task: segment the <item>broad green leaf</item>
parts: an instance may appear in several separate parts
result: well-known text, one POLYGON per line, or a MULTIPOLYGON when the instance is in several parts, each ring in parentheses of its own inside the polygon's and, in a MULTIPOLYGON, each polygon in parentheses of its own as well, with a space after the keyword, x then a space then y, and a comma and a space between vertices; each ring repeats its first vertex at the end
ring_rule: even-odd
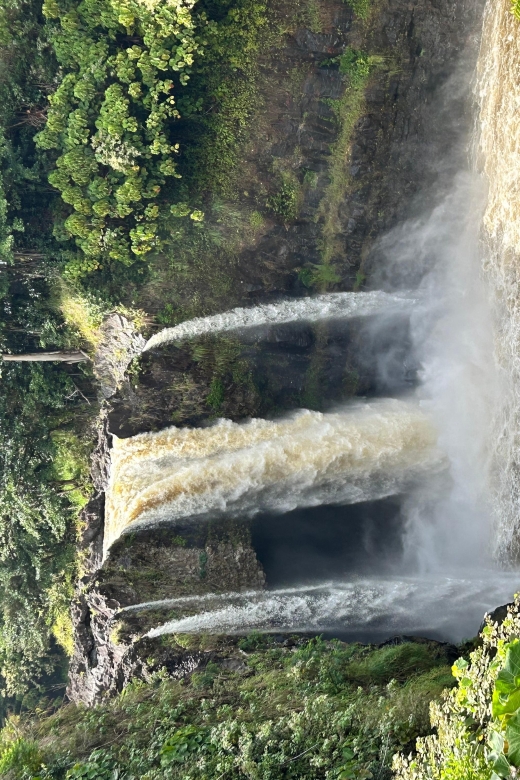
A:
POLYGON ((493 753, 489 755, 489 760, 494 771, 499 777, 504 778, 509 778, 511 773, 511 766, 506 756, 502 753, 493 753))
POLYGON ((505 665, 504 663, 504 670, 510 673, 515 678, 520 676, 520 640, 514 639, 508 646, 505 665))
POLYGON ((501 695, 495 688, 492 701, 492 711, 493 717, 499 717, 503 715, 515 713, 520 707, 520 688, 516 688, 509 696, 501 695))
POLYGON ((505 737, 508 744, 507 757, 508 761, 514 766, 516 767, 520 766, 520 713, 517 712, 508 720, 505 733, 505 737))
POLYGON ((454 677, 458 679, 464 676, 465 672, 469 665, 467 660, 463 658, 459 658, 452 666, 452 673, 454 677))
POLYGON ((503 752, 504 746, 504 739, 503 734, 494 729, 490 729, 488 736, 488 743, 491 748, 495 752, 499 754, 503 752))
POLYGON ((516 687, 514 678, 507 672, 501 671, 497 677, 495 684, 495 689, 499 694, 504 695, 508 695, 514 691, 516 687))

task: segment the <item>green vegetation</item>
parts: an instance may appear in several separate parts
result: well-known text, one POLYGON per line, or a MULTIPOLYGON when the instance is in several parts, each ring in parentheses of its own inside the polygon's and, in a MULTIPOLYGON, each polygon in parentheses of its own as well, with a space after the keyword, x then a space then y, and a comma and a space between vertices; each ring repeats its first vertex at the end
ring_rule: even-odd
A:
POLYGON ((307 287, 316 287, 322 289, 326 288, 330 285, 339 283, 341 279, 332 265, 322 264, 314 264, 299 271, 299 280, 307 287))
POLYGON ((469 660, 459 659, 452 669, 457 681, 457 687, 443 695, 442 701, 431 703, 431 722, 436 734, 417 740, 416 754, 395 756, 396 780, 494 780, 517 777, 520 761, 520 642, 517 637, 520 631, 520 600, 518 596, 501 626, 488 621, 481 635, 481 644, 471 654, 469 660))
POLYGON ((294 221, 297 217, 300 209, 301 191, 301 186, 295 176, 295 175, 289 172, 282 172, 280 184, 278 191, 268 199, 267 205, 275 214, 278 217, 286 223, 294 221))
MULTIPOLYGON (((192 255, 212 257, 223 236, 239 235, 228 212, 223 215, 222 231, 211 235, 204 225, 205 198, 214 217, 220 208, 217 195, 234 193, 236 150, 247 135, 248 122, 259 104, 255 97, 258 53, 270 35, 265 4, 257 0, 206 0, 166 3, 101 0, 51 0, 42 7, 40 0, 7 0, 0 10, 0 247, 1 351, 11 353, 80 348, 92 356, 100 342, 102 317, 115 310, 128 314, 135 292, 146 281, 161 284, 160 267, 166 257, 168 281, 182 293, 197 271, 192 255), (153 255, 156 264, 151 271, 141 258, 153 255), (169 252, 156 259, 166 240, 169 252), (187 260, 179 272, 179 257, 187 260)), ((65 660, 55 641, 70 655, 71 631, 68 609, 75 572, 74 554, 79 512, 90 495, 89 457, 93 437, 90 426, 98 410, 90 367, 6 363, 1 366, 3 392, 0 401, 0 435, 2 439, 0 571, 0 689, 20 695, 65 660)), ((221 348, 202 365, 212 387, 202 404, 218 413, 229 383, 250 381, 238 357, 221 348)), ((216 260, 208 277, 215 295, 226 296, 230 283, 216 260)), ((240 217, 249 236, 264 224, 260 213, 252 211, 240 217)), ((164 317, 185 315, 192 291, 184 297, 184 311, 174 304, 164 317)))
POLYGON ((265 5, 247 0, 221 3, 216 13, 212 2, 163 4, 157 1, 84 0, 76 4, 47 0, 43 7, 57 59, 65 74, 57 90, 51 96, 47 122, 36 138, 37 147, 57 151, 56 168, 49 174, 49 182, 60 191, 69 213, 54 229, 57 239, 73 238, 82 253, 70 256, 65 272, 72 277, 91 273, 111 259, 130 265, 140 257, 160 248, 159 221, 168 202, 173 215, 201 222, 204 212, 183 201, 190 178, 196 177, 199 185, 224 188, 223 167, 233 168, 232 154, 241 130, 251 112, 251 57, 257 45, 257 32, 265 23, 265 5), (214 99, 221 107, 211 122, 197 122, 198 117, 214 99), (226 67, 235 72, 241 67, 246 88, 226 83, 226 67), (186 132, 186 124, 191 127, 190 150, 180 143, 186 132), (189 176, 185 186, 174 188, 173 181, 182 177, 182 171, 189 176), (185 153, 186 161, 175 160, 180 153, 185 153), (186 88, 193 75, 194 88, 186 88), (218 60, 218 74, 213 70, 218 60))
POLYGON ((516 18, 520 19, 520 0, 512 0, 512 4, 511 9, 512 7, 512 12, 516 17, 516 18))
MULTIPOLYGON (((433 645, 408 643, 378 649, 316 639, 282 647, 265 636, 254 635, 239 641, 239 647, 226 652, 239 653, 241 670, 232 672, 218 661, 218 651, 203 670, 182 681, 171 680, 165 671, 156 672, 153 684, 133 683, 114 701, 90 710, 69 705, 50 717, 9 723, 1 735, 0 764, 13 780, 36 776, 50 780, 69 778, 130 778, 195 780, 225 778, 290 778, 301 780, 352 780, 362 778, 389 780, 392 753, 400 749, 409 749, 417 736, 428 732, 428 704, 451 681, 450 669, 443 652, 433 645)), ((163 643, 178 652, 186 637, 163 637, 163 643)))
POLYGON ((372 6, 372 0, 344 0, 352 9, 357 16, 365 21, 367 19, 370 13, 372 6))

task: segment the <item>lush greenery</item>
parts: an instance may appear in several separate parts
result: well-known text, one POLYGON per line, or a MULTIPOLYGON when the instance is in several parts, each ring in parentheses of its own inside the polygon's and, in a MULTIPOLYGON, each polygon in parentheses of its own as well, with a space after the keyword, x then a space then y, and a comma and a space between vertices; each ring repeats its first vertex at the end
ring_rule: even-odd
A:
POLYGON ((346 90, 340 99, 328 101, 334 112, 339 128, 338 138, 332 149, 332 156, 329 173, 330 182, 320 206, 320 214, 323 218, 321 255, 323 265, 330 265, 335 258, 341 257, 342 247, 338 242, 339 228, 339 212, 343 201, 352 184, 348 173, 350 152, 354 130, 365 110, 365 91, 370 78, 373 73, 385 65, 382 56, 368 54, 349 46, 341 56, 330 61, 331 64, 338 66, 346 81, 346 90))
MULTIPOLYGON (((10 778, 95 778, 99 780, 121 778, 199 780, 206 778, 252 779, 347 780, 390 777, 391 756, 398 749, 411 747, 417 735, 428 732, 428 703, 451 681, 450 669, 442 650, 431 644, 408 643, 374 648, 318 640, 298 641, 291 648, 255 635, 239 641, 239 671, 232 672, 215 660, 183 682, 169 679, 166 673, 156 673, 154 684, 132 684, 115 701, 91 710, 67 706, 48 718, 26 722, 12 720, 1 734, 0 769, 10 778)), ((163 638, 173 648, 199 641, 192 637, 163 638)))
MULTIPOLYGON (((265 3, 255 0, 233 0, 162 3, 72 2, 29 0, 7 0, 0 10, 0 240, 1 352, 14 353, 81 348, 92 354, 99 341, 102 317, 124 298, 131 303, 131 292, 146 276, 140 256, 160 246, 160 220, 175 224, 177 233, 190 231, 182 224, 200 225, 204 192, 229 192, 236 160, 234 153, 254 108, 255 59, 266 29, 265 3), (81 288, 78 278, 88 276, 81 288)), ((90 367, 3 363, 1 368, 0 435, 2 441, 0 565, 0 689, 21 695, 61 660, 52 635, 70 652, 70 628, 67 614, 73 578, 77 515, 89 496, 88 457, 97 406, 90 367)), ((218 363, 208 397, 209 406, 217 410, 222 403, 223 385, 218 363)))
POLYGON ((508 615, 501 626, 488 621, 482 632, 480 645, 472 652, 469 661, 461 658, 452 669, 457 679, 457 687, 445 694, 442 701, 431 704, 431 722, 437 733, 418 740, 416 755, 396 756, 394 766, 398 780, 497 780, 517 777, 520 764, 520 639, 520 600, 518 596, 515 603, 508 611, 508 615))
POLYGON ((370 13, 372 6, 372 0, 345 0, 352 9, 356 15, 362 19, 367 19, 370 13))
MULTIPOLYGON (((265 5, 247 0, 220 3, 216 13, 213 2, 181 0, 171 3, 110 0, 84 0, 76 4, 47 0, 43 6, 56 56, 66 75, 50 98, 47 122, 36 138, 37 147, 59 151, 56 167, 49 175, 49 182, 58 189, 72 213, 54 229, 58 239, 73 237, 82 252, 67 263, 67 274, 76 275, 94 271, 109 259, 129 265, 160 246, 159 217, 168 203, 173 216, 202 221, 203 211, 191 208, 186 201, 170 203, 184 188, 168 186, 172 179, 182 178, 176 156, 184 153, 185 121, 194 120, 217 97, 232 111, 235 126, 252 110, 244 105, 244 90, 238 89, 232 102, 223 78, 228 62, 235 73, 239 67, 248 75, 251 51, 257 46, 257 32, 265 22, 265 5), (217 78, 211 76, 204 58, 221 69, 217 78), (194 88, 186 88, 193 73, 194 88)), ((235 128, 225 128, 221 122, 227 118, 219 111, 219 128, 206 124, 210 137, 201 140, 197 155, 204 154, 204 166, 210 169, 212 159, 219 160, 226 144, 224 128, 236 143, 235 128)))

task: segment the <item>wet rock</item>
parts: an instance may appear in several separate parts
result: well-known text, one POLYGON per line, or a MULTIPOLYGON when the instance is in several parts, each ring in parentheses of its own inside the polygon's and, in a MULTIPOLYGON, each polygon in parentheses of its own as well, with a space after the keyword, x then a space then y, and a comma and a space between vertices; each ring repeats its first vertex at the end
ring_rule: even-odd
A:
MULTIPOLYGON (((69 687, 66 694, 70 700, 91 706, 103 698, 120 691, 134 675, 148 680, 149 670, 141 654, 143 637, 151 629, 171 618, 171 608, 151 605, 138 611, 125 613, 127 607, 189 595, 260 589, 264 587, 265 576, 251 544, 247 525, 224 522, 200 524, 190 528, 167 528, 150 531, 121 539, 112 549, 102 568, 94 570, 79 583, 72 609, 75 643, 74 653, 70 665, 69 687)), ((200 667, 202 656, 177 652, 164 666, 180 677, 200 667)), ((156 662, 151 666, 156 667, 158 650, 153 652, 156 662)))
POLYGON ((101 327, 101 341, 94 357, 94 373, 100 384, 101 397, 107 399, 114 395, 125 379, 126 369, 133 358, 141 354, 146 342, 143 336, 135 331, 135 325, 120 314, 112 314, 106 319, 101 327))

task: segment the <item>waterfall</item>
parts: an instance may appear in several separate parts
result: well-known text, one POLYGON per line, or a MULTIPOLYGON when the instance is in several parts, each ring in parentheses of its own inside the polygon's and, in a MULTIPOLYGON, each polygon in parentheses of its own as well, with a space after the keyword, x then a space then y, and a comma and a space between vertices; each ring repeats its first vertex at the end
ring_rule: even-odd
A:
POLYGON ((383 312, 389 313, 409 310, 415 301, 406 292, 393 294, 378 290, 367 292, 349 292, 325 294, 307 298, 288 300, 271 304, 261 304, 248 308, 236 308, 224 313, 205 317, 199 317, 182 323, 174 327, 165 329, 151 337, 146 344, 143 352, 167 343, 177 342, 203 335, 299 321, 315 322, 330 319, 343 319, 373 315, 383 312))
POLYGON ((520 178, 520 22, 511 14, 509 0, 489 0, 485 11, 482 44, 478 67, 477 97, 480 105, 477 151, 479 162, 489 184, 487 205, 483 221, 482 237, 485 250, 484 272, 494 298, 495 320, 495 357, 499 370, 500 397, 493 411, 493 434, 489 439, 492 456, 492 496, 495 521, 497 556, 503 560, 517 560, 520 550, 518 531, 520 510, 520 178))
POLYGON ((509 573, 484 572, 469 578, 458 576, 439 578, 409 578, 399 577, 358 578, 350 582, 327 582, 312 586, 240 593, 217 594, 138 605, 120 613, 161 608, 172 610, 181 616, 152 629, 148 635, 152 637, 168 634, 197 632, 234 633, 248 633, 253 630, 272 631, 307 631, 315 633, 333 631, 365 641, 380 641, 396 633, 431 635, 433 625, 439 637, 457 642, 473 635, 486 610, 492 605, 503 603, 518 586, 518 577, 509 573))
POLYGON ((454 175, 434 208, 419 218, 405 222, 380 239, 375 250, 381 272, 371 283, 386 289, 362 293, 340 293, 259 306, 196 319, 158 333, 149 340, 144 349, 204 334, 290 322, 366 316, 390 311, 408 312, 415 356, 421 361, 420 384, 412 398, 353 403, 326 413, 301 410, 279 420, 252 420, 241 424, 222 419, 206 429, 174 428, 115 441, 106 507, 105 552, 126 531, 164 524, 228 516, 246 519, 261 511, 283 513, 296 508, 367 501, 403 494, 404 554, 398 577, 363 578, 263 592, 206 595, 140 605, 130 609, 170 606, 180 617, 150 631, 150 636, 186 631, 325 630, 338 626, 353 633, 437 632, 456 641, 474 633, 483 610, 510 599, 517 586, 517 573, 497 570, 519 560, 520 547, 520 173, 520 23, 511 14, 509 0, 488 0, 476 79, 477 119, 473 148, 474 169, 454 175), (419 289, 407 293, 411 278, 419 289))
POLYGON ((436 447, 436 433, 429 420, 413 402, 383 400, 368 404, 355 404, 328 414, 303 410, 277 421, 256 419, 240 424, 221 420, 209 428, 192 429, 175 427, 156 433, 143 434, 127 439, 114 438, 110 484, 107 493, 105 533, 105 552, 124 531, 188 518, 192 520, 221 516, 249 517, 260 511, 285 512, 295 508, 330 503, 355 503, 384 497, 410 489, 420 476, 442 470, 445 460, 436 447))

